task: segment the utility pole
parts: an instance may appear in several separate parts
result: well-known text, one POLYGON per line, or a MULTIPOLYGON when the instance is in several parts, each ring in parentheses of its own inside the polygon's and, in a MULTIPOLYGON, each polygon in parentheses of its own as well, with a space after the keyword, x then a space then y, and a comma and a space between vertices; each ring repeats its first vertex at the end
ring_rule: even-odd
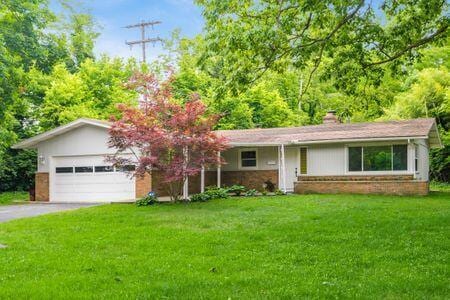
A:
POLYGON ((147 22, 141 21, 140 23, 126 26, 124 27, 129 29, 134 28, 140 28, 141 32, 141 39, 139 40, 128 42, 124 42, 131 47, 130 48, 134 45, 139 45, 139 43, 142 47, 142 59, 145 64, 146 61, 146 44, 148 43, 152 43, 154 44, 159 41, 162 41, 162 39, 158 37, 154 38, 146 38, 145 32, 145 28, 149 26, 153 27, 153 26, 161 23, 161 21, 151 21, 147 22))

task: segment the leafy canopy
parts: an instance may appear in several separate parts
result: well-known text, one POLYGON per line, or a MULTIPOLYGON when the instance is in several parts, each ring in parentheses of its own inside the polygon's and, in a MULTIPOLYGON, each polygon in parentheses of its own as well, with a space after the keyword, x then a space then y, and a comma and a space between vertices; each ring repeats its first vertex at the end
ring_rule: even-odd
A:
POLYGON ((195 94, 181 104, 172 97, 172 77, 160 82, 154 74, 137 73, 130 79, 130 87, 141 94, 139 107, 133 106, 119 105, 123 117, 114 122, 109 132, 110 134, 109 145, 117 150, 116 154, 108 159, 116 165, 137 164, 134 175, 141 176, 154 170, 160 173, 168 187, 169 194, 173 200, 177 200, 180 193, 181 184, 185 182, 187 177, 197 175, 203 167, 219 165, 223 163, 217 154, 227 148, 225 139, 215 134, 212 129, 217 121, 217 115, 206 115, 206 107, 195 94), (131 152, 135 156, 129 157, 123 155, 127 152, 131 152))
POLYGON ((206 49, 203 61, 214 60, 219 64, 227 85, 237 90, 260 78, 268 69, 281 71, 290 66, 300 69, 310 68, 310 74, 304 87, 306 91, 311 82, 312 75, 321 64, 324 56, 332 59, 327 72, 340 79, 335 83, 349 93, 362 78, 369 78, 373 81, 379 81, 381 74, 386 70, 381 67, 384 63, 393 62, 392 67, 396 67, 406 60, 413 60, 417 55, 416 49, 448 34, 449 16, 445 14, 448 8, 448 2, 440 0, 387 0, 380 3, 357 0, 277 0, 196 0, 202 6, 206 24, 206 49))

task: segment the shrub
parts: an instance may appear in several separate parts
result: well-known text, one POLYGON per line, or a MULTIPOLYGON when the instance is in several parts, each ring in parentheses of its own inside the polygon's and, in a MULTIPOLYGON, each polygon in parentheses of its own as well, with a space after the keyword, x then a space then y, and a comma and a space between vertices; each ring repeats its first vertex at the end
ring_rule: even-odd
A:
POLYGON ((146 197, 139 199, 136 201, 136 205, 139 206, 147 206, 152 205, 156 203, 157 203, 157 197, 154 195, 147 195, 146 197))
POLYGON ((275 195, 279 195, 278 196, 282 195, 286 195, 286 193, 279 189, 276 189, 275 191, 275 195))
POLYGON ((271 182, 271 181, 269 178, 268 180, 264 182, 265 186, 265 190, 269 192, 274 192, 275 190, 275 184, 271 182))
POLYGON ((223 188, 213 187, 207 187, 206 191, 204 193, 210 196, 210 199, 225 199, 229 197, 228 194, 228 190, 223 188))
POLYGON ((239 196, 246 191, 246 188, 244 186, 240 185, 234 185, 230 187, 229 186, 228 190, 230 193, 234 193, 237 196, 239 196))
POLYGON ((264 196, 266 196, 268 194, 267 190, 263 190, 262 192, 261 190, 261 194, 264 196))
POLYGON ((209 193, 203 192, 205 193, 201 193, 195 194, 190 196, 190 201, 193 202, 205 202, 211 199, 211 195, 207 194, 209 193))
POLYGON ((257 190, 255 189, 250 189, 246 191, 245 196, 255 196, 257 194, 257 190))

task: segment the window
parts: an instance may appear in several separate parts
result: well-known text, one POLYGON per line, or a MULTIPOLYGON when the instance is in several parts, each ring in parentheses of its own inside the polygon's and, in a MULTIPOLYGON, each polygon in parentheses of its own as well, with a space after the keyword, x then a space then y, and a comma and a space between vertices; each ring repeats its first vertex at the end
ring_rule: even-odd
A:
POLYGON ((362 147, 349 147, 349 171, 362 171, 362 147))
POLYGON ((113 172, 114 169, 113 166, 95 166, 95 171, 96 173, 107 172, 113 172))
POLYGON ((300 148, 300 174, 307 174, 307 148, 300 148))
POLYGON ((418 172, 418 162, 419 158, 418 149, 418 145, 415 145, 415 167, 414 171, 417 172, 418 172))
POLYGON ((65 173, 73 173, 73 167, 56 167, 55 170, 55 172, 60 174, 65 173))
POLYGON ((393 170, 407 170, 407 145, 393 145, 393 170))
POLYGON ((116 171, 119 172, 130 172, 135 170, 135 166, 133 165, 123 165, 125 166, 116 167, 116 171))
POLYGON ((241 167, 244 168, 251 168, 251 167, 255 168, 257 165, 257 155, 256 150, 241 150, 240 153, 240 159, 241 167))
POLYGON ((348 147, 348 169, 350 172, 361 171, 396 171, 407 170, 407 145, 389 145, 385 146, 376 146, 354 147, 348 147))
POLYGON ((75 167, 75 173, 92 173, 93 171, 93 167, 91 166, 82 166, 80 167, 75 167))
POLYGON ((391 146, 375 146, 371 147, 364 147, 363 156, 363 171, 381 171, 392 170, 391 146))

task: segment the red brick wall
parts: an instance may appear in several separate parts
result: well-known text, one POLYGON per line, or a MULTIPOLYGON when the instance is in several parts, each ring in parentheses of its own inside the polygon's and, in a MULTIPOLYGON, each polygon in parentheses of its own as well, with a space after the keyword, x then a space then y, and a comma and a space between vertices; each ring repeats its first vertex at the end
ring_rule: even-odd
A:
POLYGON ((303 176, 299 176, 298 179, 300 181, 383 181, 404 180, 402 181, 409 180, 413 180, 415 176, 411 175, 355 175, 333 176, 309 176, 305 175, 303 176))
MULTIPOLYGON (((278 170, 254 170, 250 171, 221 171, 221 186, 230 186, 236 184, 243 185, 248 188, 253 188, 258 190, 262 190, 262 186, 265 181, 270 180, 275 184, 276 188, 278 188, 278 170)), ((153 189, 157 194, 159 196, 167 196, 168 194, 166 185, 162 181, 161 175, 156 170, 152 174, 152 183, 153 189)), ((189 194, 200 193, 200 175, 197 176, 189 177, 189 194)), ((217 186, 217 171, 205 171, 205 187, 210 186, 217 186)))
POLYGON ((152 190, 152 178, 147 172, 144 176, 135 178, 135 197, 137 198, 141 198, 147 195, 148 192, 152 190))
POLYGON ((398 195, 427 195, 429 190, 428 182, 411 180, 389 180, 383 181, 379 180, 377 181, 299 181, 295 183, 294 192, 300 194, 316 193, 333 194, 339 193, 360 194, 375 194, 398 195))
POLYGON ((36 173, 35 176, 35 200, 38 201, 49 201, 49 173, 36 173))
POLYGON ((221 181, 222 185, 230 186, 236 184, 242 185, 250 189, 262 190, 264 182, 268 180, 275 184, 275 187, 278 188, 278 170, 251 170, 247 171, 226 171, 222 172, 221 181))

